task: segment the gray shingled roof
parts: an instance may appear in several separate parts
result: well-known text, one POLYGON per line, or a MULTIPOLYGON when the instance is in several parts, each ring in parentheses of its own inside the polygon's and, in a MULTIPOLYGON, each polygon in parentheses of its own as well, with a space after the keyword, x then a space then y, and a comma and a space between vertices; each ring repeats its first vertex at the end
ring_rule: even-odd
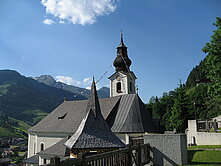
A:
POLYGON ((134 133, 153 132, 157 132, 157 131, 153 123, 152 118, 149 112, 146 108, 144 104, 141 100, 138 95, 134 94, 130 94, 132 95, 124 95, 122 96, 114 119, 115 119, 113 125, 110 125, 111 128, 113 132, 120 133, 134 133))
POLYGON ((64 144, 68 139, 68 137, 66 137, 64 138, 55 144, 48 148, 37 153, 37 154, 44 155, 48 155, 60 157, 64 157, 70 155, 70 153, 68 153, 69 151, 64 145, 64 144))
POLYGON ((24 160, 23 163, 37 164, 39 164, 39 156, 37 155, 33 155, 35 156, 32 156, 24 160))
MULTIPOLYGON (((80 100, 78 101, 65 101, 53 111, 37 124, 28 130, 28 132, 55 132, 68 133, 72 134, 75 133, 83 118, 86 114, 87 100, 80 100), (66 115, 62 120, 61 118, 66 114, 66 115)), ((117 97, 101 99, 99 100, 102 109, 102 113, 105 118, 107 117, 117 102, 120 98, 119 96, 117 97)))
POLYGON ((91 96, 87 104, 86 115, 83 119, 77 130, 72 136, 65 144, 69 149, 88 149, 107 148, 116 148, 125 147, 125 145, 111 130, 101 113, 99 101, 97 96, 96 85, 95 87, 95 82, 93 80, 91 91, 91 96))
MULTIPOLYGON (((113 132, 122 133, 129 133, 158 132, 156 130, 150 114, 141 100, 137 94, 129 94, 125 95, 108 98, 100 99, 99 100, 102 114, 111 128, 113 132)), ((86 115, 87 100, 81 100, 79 101, 65 101, 35 126, 28 130, 28 132, 60 132, 72 134, 76 132, 81 122, 86 115)))

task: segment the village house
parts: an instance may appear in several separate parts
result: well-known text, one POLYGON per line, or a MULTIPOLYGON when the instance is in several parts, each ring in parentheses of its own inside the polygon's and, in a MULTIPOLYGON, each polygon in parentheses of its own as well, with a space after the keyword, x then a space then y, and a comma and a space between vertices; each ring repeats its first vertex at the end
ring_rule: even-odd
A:
MULTIPOLYGON (((158 131, 149 112, 136 92, 136 75, 130 70, 131 62, 127 54, 127 48, 124 44, 122 34, 120 44, 117 48, 117 56, 114 62, 114 66, 117 71, 109 77, 110 81, 110 98, 99 99, 100 111, 106 122, 111 129, 112 132, 126 144, 129 144, 129 136, 140 136, 146 133, 150 133, 158 131)), ((50 158, 56 156, 61 158, 70 157, 70 149, 74 158, 75 150, 76 140, 80 139, 83 129, 85 118, 89 116, 87 106, 88 108, 88 100, 81 100, 79 101, 65 101, 41 121, 30 129, 28 131, 29 135, 28 142, 28 158, 24 161, 28 165, 38 165, 50 163, 50 158)), ((98 131, 94 130, 95 135, 98 131)), ((106 150, 109 148, 106 145, 106 150)), ((95 140, 94 144, 96 144, 95 140)))

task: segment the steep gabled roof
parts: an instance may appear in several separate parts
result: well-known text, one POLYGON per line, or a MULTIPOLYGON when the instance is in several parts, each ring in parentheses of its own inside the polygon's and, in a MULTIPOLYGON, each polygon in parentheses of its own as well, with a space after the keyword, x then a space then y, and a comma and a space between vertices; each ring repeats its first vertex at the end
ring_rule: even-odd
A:
POLYGON ((72 136, 65 144, 69 149, 88 149, 109 148, 116 148, 125 147, 125 145, 111 130, 101 113, 101 111, 96 89, 95 82, 93 81, 91 89, 91 96, 89 99, 87 104, 86 115, 83 119, 77 130, 72 136))
POLYGON ((117 111, 115 120, 112 126, 110 126, 113 132, 118 133, 136 133, 153 132, 157 132, 157 131, 153 123, 152 117, 142 101, 141 100, 137 94, 132 94, 128 95, 122 95, 120 103, 117 111))

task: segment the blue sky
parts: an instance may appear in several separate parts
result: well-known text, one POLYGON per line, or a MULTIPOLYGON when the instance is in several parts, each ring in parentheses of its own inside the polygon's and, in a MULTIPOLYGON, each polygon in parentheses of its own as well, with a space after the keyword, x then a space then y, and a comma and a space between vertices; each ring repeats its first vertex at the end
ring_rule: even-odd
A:
MULTIPOLYGON (((151 96, 161 96, 163 92, 167 92, 176 88, 180 78, 184 83, 188 75, 192 68, 200 62, 205 56, 201 49, 210 38, 214 29, 212 25, 216 17, 221 17, 221 1, 219 0, 152 0, 141 0, 137 1, 131 0, 60 0, 58 4, 56 0, 0 0, 0 69, 12 69, 17 71, 26 76, 39 76, 45 74, 51 75, 70 84, 74 84, 83 87, 89 87, 88 79, 94 75, 96 79, 99 79, 112 63, 116 55, 116 47, 118 46, 120 38, 120 29, 124 30, 124 38, 125 44, 128 48, 128 54, 132 62, 131 70, 136 74, 139 93, 144 102, 147 102, 151 96)), ((97 86, 100 87, 109 85, 108 77, 114 72, 113 66, 97 86)))

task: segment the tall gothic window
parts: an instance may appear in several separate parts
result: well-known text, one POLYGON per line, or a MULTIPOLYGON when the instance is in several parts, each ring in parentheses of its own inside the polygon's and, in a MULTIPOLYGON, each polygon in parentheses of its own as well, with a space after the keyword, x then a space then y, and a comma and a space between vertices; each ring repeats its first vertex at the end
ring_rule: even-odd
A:
POLYGON ((35 150, 36 144, 35 142, 34 144, 34 154, 36 154, 35 150))
POLYGON ((116 91, 119 92, 117 93, 122 92, 121 89, 121 82, 117 82, 116 87, 116 91))
POLYGON ((41 143, 40 148, 41 151, 44 150, 44 143, 41 143))

